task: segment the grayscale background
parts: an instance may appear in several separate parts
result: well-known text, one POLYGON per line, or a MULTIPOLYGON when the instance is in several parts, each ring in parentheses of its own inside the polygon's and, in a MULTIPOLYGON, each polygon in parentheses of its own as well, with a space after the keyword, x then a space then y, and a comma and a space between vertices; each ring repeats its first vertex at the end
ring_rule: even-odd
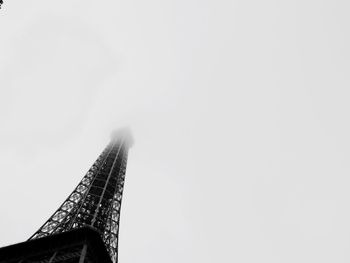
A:
POLYGON ((122 209, 120 236, 120 262, 176 263, 180 262, 301 263, 350 262, 350 126, 349 121, 350 103, 350 34, 349 1, 325 0, 264 1, 254 0, 209 1, 205 0, 142 0, 120 1, 65 0, 61 1, 33 0, 4 0, 0 18, 0 247, 22 241, 33 234, 67 197, 109 141, 109 134, 115 127, 131 126, 136 142, 130 151, 122 209))

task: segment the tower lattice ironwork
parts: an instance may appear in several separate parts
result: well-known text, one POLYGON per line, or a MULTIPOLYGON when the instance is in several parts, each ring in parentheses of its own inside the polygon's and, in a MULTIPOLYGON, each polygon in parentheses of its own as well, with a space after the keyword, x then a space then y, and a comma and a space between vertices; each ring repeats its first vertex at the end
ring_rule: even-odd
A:
POLYGON ((118 259, 118 242, 119 222, 123 189, 127 162, 128 150, 134 142, 130 133, 126 128, 113 133, 110 142, 74 190, 57 210, 45 223, 40 229, 31 236, 29 240, 33 240, 87 226, 97 231, 100 235, 112 261, 116 263, 118 259))

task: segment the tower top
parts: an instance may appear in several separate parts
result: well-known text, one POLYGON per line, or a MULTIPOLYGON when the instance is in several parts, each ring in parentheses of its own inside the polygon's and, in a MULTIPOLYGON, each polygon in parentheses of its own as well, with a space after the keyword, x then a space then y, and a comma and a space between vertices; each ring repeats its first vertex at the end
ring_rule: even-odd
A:
POLYGON ((129 127, 125 127, 120 129, 114 130, 111 134, 111 139, 112 141, 121 140, 125 141, 126 145, 127 143, 128 147, 130 147, 132 146, 134 142, 133 137, 131 131, 129 127))

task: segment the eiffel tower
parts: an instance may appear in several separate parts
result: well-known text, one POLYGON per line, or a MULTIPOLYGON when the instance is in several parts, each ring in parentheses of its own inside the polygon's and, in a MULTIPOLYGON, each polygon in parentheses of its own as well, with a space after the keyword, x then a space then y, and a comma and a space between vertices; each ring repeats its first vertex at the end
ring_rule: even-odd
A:
POLYGON ((5 247, 0 249, 0 262, 17 263, 73 263, 118 262, 118 242, 119 222, 123 189, 128 155, 128 149, 133 145, 133 139, 128 129, 122 129, 112 133, 111 140, 92 166, 74 190, 52 216, 25 242, 5 247))

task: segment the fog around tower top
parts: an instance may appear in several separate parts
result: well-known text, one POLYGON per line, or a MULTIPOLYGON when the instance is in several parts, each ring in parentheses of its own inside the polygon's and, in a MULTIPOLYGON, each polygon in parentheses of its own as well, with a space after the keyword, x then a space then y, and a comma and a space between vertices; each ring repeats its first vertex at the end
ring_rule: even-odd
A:
POLYGON ((131 129, 128 127, 124 127, 112 131, 111 136, 111 140, 116 140, 123 139, 130 147, 133 145, 134 141, 134 139, 132 135, 131 129))

